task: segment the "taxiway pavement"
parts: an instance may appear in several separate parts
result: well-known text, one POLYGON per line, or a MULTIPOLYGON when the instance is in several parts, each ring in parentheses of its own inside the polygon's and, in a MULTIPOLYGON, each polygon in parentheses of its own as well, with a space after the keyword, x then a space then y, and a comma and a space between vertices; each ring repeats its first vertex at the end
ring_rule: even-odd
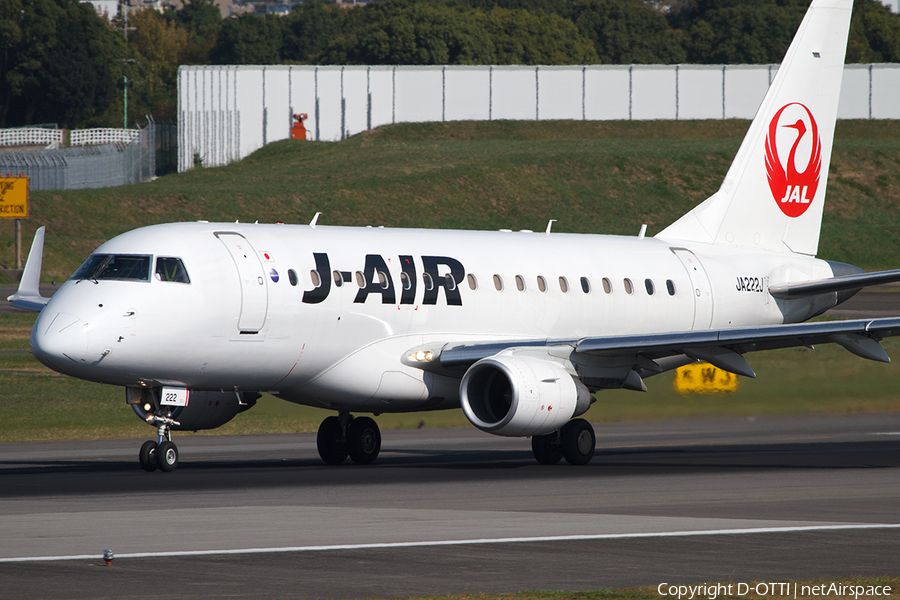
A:
POLYGON ((0 444, 0 598, 84 598, 121 597, 368 598, 451 593, 506 592, 527 589, 577 590, 671 583, 733 582, 896 574, 900 565, 900 413, 738 419, 699 419, 652 423, 597 425, 598 453, 587 467, 537 465, 527 439, 502 439, 471 430, 385 431, 382 454, 374 466, 325 466, 317 459, 314 434, 228 437, 178 437, 182 463, 174 474, 142 472, 135 457, 141 440, 0 444), (107 568, 100 556, 107 547, 117 556, 107 568))

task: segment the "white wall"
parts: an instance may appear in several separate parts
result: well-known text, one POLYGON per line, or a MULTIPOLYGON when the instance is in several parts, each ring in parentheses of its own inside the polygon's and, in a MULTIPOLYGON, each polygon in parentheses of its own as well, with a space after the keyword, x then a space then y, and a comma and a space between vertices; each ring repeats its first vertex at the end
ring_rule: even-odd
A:
MULTIPOLYGON (((312 140, 337 141, 369 129, 390 123, 468 120, 619 120, 752 118, 779 66, 775 65, 706 66, 696 65, 657 65, 603 66, 420 66, 188 66, 179 68, 179 171, 191 168, 195 155, 207 166, 222 165, 244 157, 268 143, 290 137, 291 115, 304 112, 310 116, 305 125, 312 140)), ((838 114, 840 119, 900 119, 900 65, 896 64, 846 65, 838 114)))

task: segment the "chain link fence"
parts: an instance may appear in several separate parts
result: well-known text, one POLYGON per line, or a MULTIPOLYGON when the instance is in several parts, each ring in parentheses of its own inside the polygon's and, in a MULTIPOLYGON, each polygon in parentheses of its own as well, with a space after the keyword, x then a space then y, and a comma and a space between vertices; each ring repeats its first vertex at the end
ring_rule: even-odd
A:
POLYGON ((0 174, 23 175, 30 177, 30 190, 60 190, 114 187, 147 181, 156 176, 174 171, 175 167, 164 164, 176 160, 168 156, 177 155, 177 150, 169 147, 176 138, 170 131, 175 125, 159 125, 152 123, 140 130, 131 143, 112 143, 100 145, 43 150, 0 152, 0 174), (157 168, 157 156, 163 157, 162 173, 157 168))

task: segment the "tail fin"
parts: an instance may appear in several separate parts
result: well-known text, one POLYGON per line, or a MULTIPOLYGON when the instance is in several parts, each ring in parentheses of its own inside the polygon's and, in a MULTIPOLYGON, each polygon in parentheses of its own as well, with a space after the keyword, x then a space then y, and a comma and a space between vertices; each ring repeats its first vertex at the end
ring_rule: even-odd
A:
POLYGON ((658 234, 657 238, 815 255, 817 250, 852 7, 853 0, 813 0, 718 192, 658 234))

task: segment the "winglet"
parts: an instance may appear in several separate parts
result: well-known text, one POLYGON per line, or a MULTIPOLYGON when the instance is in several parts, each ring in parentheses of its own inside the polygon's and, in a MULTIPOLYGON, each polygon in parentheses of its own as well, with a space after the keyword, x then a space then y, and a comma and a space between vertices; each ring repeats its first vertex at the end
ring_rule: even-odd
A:
POLYGON ((40 312, 50 299, 41 296, 39 288, 45 231, 45 227, 43 226, 36 231, 20 283, 16 293, 8 297, 9 302, 16 307, 40 312))

